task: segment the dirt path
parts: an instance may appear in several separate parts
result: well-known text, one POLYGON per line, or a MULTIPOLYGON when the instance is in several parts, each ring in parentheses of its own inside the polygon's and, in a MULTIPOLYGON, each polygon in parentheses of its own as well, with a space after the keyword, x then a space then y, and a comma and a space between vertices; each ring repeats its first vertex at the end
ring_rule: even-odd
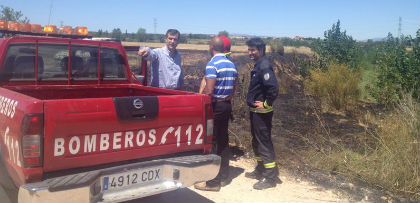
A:
POLYGON ((238 176, 233 179, 231 184, 223 187, 220 193, 199 191, 192 188, 192 190, 205 197, 215 202, 348 202, 349 200, 345 198, 341 198, 338 196, 336 191, 329 189, 325 189, 320 186, 315 185, 309 182, 301 180, 283 172, 279 175, 283 182, 275 188, 266 189, 261 191, 253 189, 252 185, 258 181, 256 180, 249 179, 244 176, 244 172, 252 171, 255 165, 248 159, 241 158, 236 161, 231 161, 231 172, 238 176))
POLYGON ((253 189, 252 186, 257 181, 244 177, 244 173, 253 170, 254 164, 251 159, 240 158, 230 162, 230 174, 233 179, 230 184, 222 188, 220 192, 213 192, 196 190, 193 186, 191 187, 171 192, 135 200, 129 201, 130 203, 139 202, 170 202, 174 203, 179 202, 194 202, 199 203, 222 202, 348 202, 353 200, 344 197, 347 195, 342 195, 341 192, 335 189, 327 189, 323 186, 299 179, 299 178, 286 172, 281 172, 280 177, 284 182, 275 188, 266 189, 261 191, 253 189))

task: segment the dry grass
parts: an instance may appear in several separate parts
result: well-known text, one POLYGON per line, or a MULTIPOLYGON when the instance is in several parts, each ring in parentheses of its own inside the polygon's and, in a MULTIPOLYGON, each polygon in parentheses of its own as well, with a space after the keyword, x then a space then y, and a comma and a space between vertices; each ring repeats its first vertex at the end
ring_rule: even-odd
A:
POLYGON ((358 86, 359 82, 359 74, 350 70, 349 68, 343 65, 329 64, 327 72, 319 69, 312 70, 310 71, 311 75, 309 79, 305 81, 305 88, 308 93, 317 97, 321 98, 323 106, 327 110, 331 109, 340 110, 351 110, 358 100, 360 96, 360 90, 358 86))
POLYGON ((353 139, 358 141, 352 148, 344 143, 343 137, 339 137, 332 135, 327 124, 320 113, 316 113, 318 120, 318 126, 314 126, 316 132, 311 135, 304 138, 310 148, 305 156, 306 161, 316 166, 330 171, 334 173, 339 173, 356 178, 368 183, 385 189, 395 194, 401 194, 419 200, 420 198, 420 168, 419 170, 420 146, 419 142, 420 134, 420 112, 419 104, 412 100, 410 96, 406 95, 404 99, 389 113, 376 115, 367 112, 360 120, 361 124, 366 131, 360 135, 353 135, 353 139))
POLYGON ((285 46, 285 53, 290 53, 303 54, 308 56, 312 56, 314 53, 309 47, 301 46, 299 47, 285 46))

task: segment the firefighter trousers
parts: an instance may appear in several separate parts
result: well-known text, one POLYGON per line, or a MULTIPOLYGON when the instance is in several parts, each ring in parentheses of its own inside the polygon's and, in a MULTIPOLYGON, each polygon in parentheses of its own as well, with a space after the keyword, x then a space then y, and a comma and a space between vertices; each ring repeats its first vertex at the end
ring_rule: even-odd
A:
POLYGON ((275 162, 275 154, 273 145, 271 137, 271 133, 273 112, 264 113, 260 113, 250 112, 251 129, 252 139, 252 145, 254 153, 257 159, 258 164, 256 168, 257 171, 262 174, 263 177, 271 179, 277 179, 278 175, 278 169, 275 162))

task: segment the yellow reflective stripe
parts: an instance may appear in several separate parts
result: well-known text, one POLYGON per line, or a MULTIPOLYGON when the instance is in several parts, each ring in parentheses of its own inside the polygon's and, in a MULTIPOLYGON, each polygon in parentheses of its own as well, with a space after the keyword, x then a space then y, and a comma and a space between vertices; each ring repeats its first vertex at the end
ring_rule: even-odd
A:
POLYGON ((264 166, 266 168, 274 168, 275 166, 275 162, 270 162, 272 163, 265 163, 264 166))
POLYGON ((267 101, 264 101, 264 107, 267 108, 271 108, 272 110, 273 107, 269 105, 268 105, 267 101))
POLYGON ((226 52, 225 55, 227 56, 229 56, 233 53, 231 52, 226 52))
POLYGON ((262 161, 261 157, 255 157, 257 161, 262 161))
POLYGON ((250 107, 250 111, 252 112, 259 113, 265 113, 272 112, 273 110, 273 108, 272 107, 261 109, 256 108, 252 107, 250 107))

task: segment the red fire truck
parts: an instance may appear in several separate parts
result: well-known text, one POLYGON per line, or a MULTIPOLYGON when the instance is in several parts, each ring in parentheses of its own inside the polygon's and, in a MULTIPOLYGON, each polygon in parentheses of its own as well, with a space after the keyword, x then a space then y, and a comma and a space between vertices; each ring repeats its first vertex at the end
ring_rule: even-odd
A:
MULTIPOLYGON (((141 84, 129 68, 126 51, 122 45, 116 42, 88 40, 86 27, 56 29, 53 25, 43 27, 0 21, 0 31, 4 34, 0 39, 0 140, 1 159, 9 175, 18 189, 18 202, 118 202, 170 191, 214 178, 220 166, 220 157, 210 154, 213 128, 213 118, 210 98, 205 95, 189 92, 149 87, 141 84)), ((146 72, 142 71, 142 76, 146 77, 146 72)))

